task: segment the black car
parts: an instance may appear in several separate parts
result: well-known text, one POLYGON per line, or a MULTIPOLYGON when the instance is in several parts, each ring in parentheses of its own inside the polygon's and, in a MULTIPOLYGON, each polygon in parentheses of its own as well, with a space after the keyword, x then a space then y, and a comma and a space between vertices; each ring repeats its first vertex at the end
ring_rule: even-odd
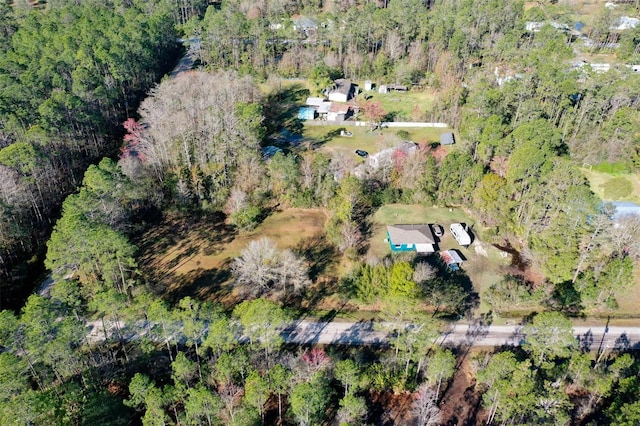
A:
POLYGON ((359 149, 354 152, 359 156, 364 158, 368 157, 368 152, 363 150, 362 150, 359 149))

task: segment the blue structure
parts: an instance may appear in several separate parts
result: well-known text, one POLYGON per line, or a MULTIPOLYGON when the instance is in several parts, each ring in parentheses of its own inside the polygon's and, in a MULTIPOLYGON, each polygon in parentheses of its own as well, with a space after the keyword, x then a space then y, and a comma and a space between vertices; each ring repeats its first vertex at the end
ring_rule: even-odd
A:
POLYGON ((301 107, 298 112, 298 119, 303 120, 311 120, 315 119, 315 114, 316 112, 314 108, 308 107, 301 107))
POLYGON ((636 204, 632 202, 622 201, 615 201, 610 203, 615 207, 615 211, 612 217, 614 221, 626 216, 640 216, 640 205, 636 204))

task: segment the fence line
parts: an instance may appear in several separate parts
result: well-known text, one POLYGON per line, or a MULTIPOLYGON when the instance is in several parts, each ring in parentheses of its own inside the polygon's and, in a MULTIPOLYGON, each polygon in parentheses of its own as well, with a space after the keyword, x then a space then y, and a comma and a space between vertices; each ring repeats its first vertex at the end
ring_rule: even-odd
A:
MULTIPOLYGON (((445 128, 449 127, 446 123, 428 122, 383 122, 380 127, 399 128, 445 128)), ((304 124, 316 126, 343 126, 362 127, 371 126, 371 122, 359 121, 354 121, 338 120, 334 121, 316 120, 307 120, 304 124)))

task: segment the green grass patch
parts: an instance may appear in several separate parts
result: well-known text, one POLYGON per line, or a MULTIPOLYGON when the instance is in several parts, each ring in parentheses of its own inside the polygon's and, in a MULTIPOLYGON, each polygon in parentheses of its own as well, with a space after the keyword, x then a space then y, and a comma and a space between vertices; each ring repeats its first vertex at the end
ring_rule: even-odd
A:
POLYGON ((335 154, 352 156, 355 160, 364 161, 353 152, 357 149, 362 149, 372 154, 394 145, 404 139, 397 135, 398 131, 405 131, 408 135, 407 139, 419 143, 434 143, 439 142, 440 134, 448 130, 437 128, 387 128, 373 132, 368 127, 311 125, 305 124, 303 130, 304 146, 326 153, 330 155, 335 154), (352 137, 340 136, 340 129, 345 129, 353 133, 352 137))
POLYGON ((597 172, 609 174, 613 175, 628 174, 632 172, 631 167, 626 163, 612 163, 604 162, 594 166, 590 169, 597 172))
POLYGON ((604 197, 608 200, 619 200, 627 197, 632 194, 633 190, 633 183, 628 179, 624 177, 616 177, 609 180, 603 184, 604 197))
POLYGON ((628 201, 640 203, 640 173, 631 173, 614 175, 597 171, 593 169, 582 168, 583 173, 589 181, 591 190, 603 200, 608 201, 628 201))
MULTIPOLYGON (((163 293, 169 300, 177 300, 187 295, 194 297, 225 302, 225 297, 229 294, 230 264, 252 240, 267 237, 275 241, 279 249, 296 248, 312 250, 321 243, 317 236, 323 234, 327 216, 325 211, 320 209, 301 209, 293 208, 274 213, 268 217, 254 230, 246 232, 238 232, 218 217, 211 219, 191 220, 185 217, 171 218, 164 223, 145 234, 139 242, 140 249, 141 268, 154 277, 158 291, 163 293)), ((322 272, 332 271, 336 264, 327 264, 322 267, 322 272)), ((327 263, 333 262, 332 258, 324 257, 327 263)))
POLYGON ((430 113, 433 109, 436 98, 435 93, 427 91, 390 92, 386 94, 381 94, 375 91, 361 93, 359 96, 363 100, 365 95, 371 100, 379 101, 385 111, 393 117, 395 121, 430 121, 430 113), (420 114, 413 113, 419 111, 420 114))

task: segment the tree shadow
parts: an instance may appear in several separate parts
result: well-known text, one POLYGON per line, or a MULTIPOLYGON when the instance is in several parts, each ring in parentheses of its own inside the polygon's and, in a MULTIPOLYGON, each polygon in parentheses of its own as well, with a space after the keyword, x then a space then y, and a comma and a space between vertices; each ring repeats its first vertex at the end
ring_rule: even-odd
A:
POLYGON ((339 254, 334 246, 329 242, 324 234, 316 234, 316 235, 303 239, 294 247, 293 251, 296 255, 301 256, 309 263, 309 278, 315 282, 322 274, 326 272, 330 265, 335 264, 339 261, 339 254))
POLYGON ((171 280, 171 284, 166 289, 164 293, 167 300, 171 303, 175 303, 187 296, 195 297, 199 299, 220 301, 231 292, 231 286, 228 284, 231 277, 230 269, 226 268, 219 269, 215 268, 211 269, 196 269, 186 274, 174 275, 171 280))
POLYGON ((283 127, 292 132, 300 134, 302 129, 302 123, 297 117, 298 108, 303 105, 305 98, 309 96, 309 90, 305 88, 302 84, 296 83, 295 84, 284 86, 266 96, 264 100, 264 114, 265 118, 264 123, 268 134, 273 134, 283 127))
POLYGON ((584 308, 579 292, 575 288, 572 282, 566 281, 567 282, 560 283, 556 285, 552 294, 545 302, 546 306, 552 309, 560 312, 570 317, 585 317, 583 312, 584 308))
POLYGON ((579 349, 584 353, 587 353, 591 351, 591 348, 594 342, 594 338, 593 333, 590 329, 587 332, 582 335, 580 335, 577 337, 579 345, 579 349))
POLYGON ((329 142, 335 138, 340 136, 342 131, 347 129, 343 127, 333 130, 329 131, 322 136, 316 137, 311 140, 311 148, 315 149, 321 148, 325 144, 329 142))
POLYGON ((614 349, 618 351, 623 351, 630 350, 632 347, 631 343, 626 333, 622 333, 615 341, 613 350, 614 349))

